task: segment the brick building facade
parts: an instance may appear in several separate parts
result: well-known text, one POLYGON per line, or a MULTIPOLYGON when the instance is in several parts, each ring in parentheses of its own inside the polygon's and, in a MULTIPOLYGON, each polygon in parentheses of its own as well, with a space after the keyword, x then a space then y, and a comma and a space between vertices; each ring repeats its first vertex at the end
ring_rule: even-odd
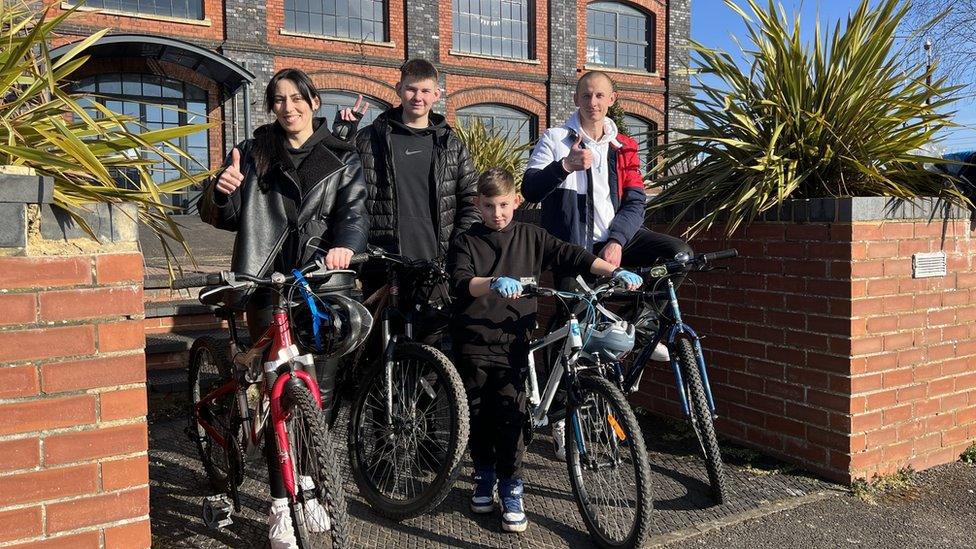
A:
MULTIPOLYGON (((310 73, 321 93, 327 116, 337 104, 350 104, 359 92, 372 99, 373 115, 398 102, 394 90, 400 64, 412 57, 426 57, 439 68, 444 95, 436 110, 445 113, 451 124, 475 117, 507 128, 519 127, 521 139, 535 139, 546 127, 560 123, 573 112, 572 93, 576 79, 587 70, 600 69, 610 72, 616 80, 631 133, 689 126, 688 120, 666 108, 673 94, 688 93, 688 78, 675 69, 686 64, 690 22, 690 0, 481 0, 415 0, 408 5, 402 0, 154 0, 89 0, 66 28, 63 43, 71 43, 99 28, 110 28, 128 47, 97 47, 90 62, 78 74, 81 88, 118 101, 151 101, 161 89, 162 102, 195 111, 179 122, 191 121, 203 114, 224 123, 191 143, 200 168, 219 164, 228 149, 270 118, 263 110, 263 89, 273 72, 292 65, 310 73), (205 98, 205 109, 189 98, 205 98), (145 45, 147 37, 164 44, 145 45)), ((126 105, 150 123, 167 123, 153 120, 156 110, 126 105)), ((70 1, 55 5, 55 11, 71 6, 70 1)))

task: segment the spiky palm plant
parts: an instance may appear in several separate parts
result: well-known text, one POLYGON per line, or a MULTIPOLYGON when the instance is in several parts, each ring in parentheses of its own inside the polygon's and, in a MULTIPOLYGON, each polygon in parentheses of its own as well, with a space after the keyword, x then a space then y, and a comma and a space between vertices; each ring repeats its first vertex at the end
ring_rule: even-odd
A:
POLYGON ((470 153, 476 168, 479 173, 494 167, 504 168, 513 174, 518 189, 521 182, 527 160, 527 156, 532 147, 531 143, 520 144, 511 136, 497 128, 489 128, 479 119, 475 118, 466 124, 458 124, 455 130, 470 153))
POLYGON ((680 131, 685 135, 659 148, 658 176, 653 185, 663 191, 649 206, 650 210, 678 205, 681 213, 676 222, 701 205, 705 215, 692 221, 688 231, 691 236, 722 221, 727 234, 753 221, 763 212, 781 205, 786 198, 881 196, 909 199, 922 196, 936 196, 957 204, 969 203, 953 184, 925 170, 924 163, 937 161, 921 152, 943 128, 952 125, 947 111, 958 88, 947 87, 942 79, 926 82, 933 74, 923 66, 907 64, 895 32, 911 3, 898 0, 863 1, 843 26, 839 22, 832 32, 822 33, 818 23, 812 44, 801 40, 799 17, 789 17, 782 5, 769 0, 765 9, 754 0, 748 0, 750 15, 731 0, 726 5, 744 19, 751 44, 742 50, 749 66, 744 72, 728 53, 693 44, 697 72, 713 75, 714 85, 700 79, 694 87, 697 94, 682 98, 682 110, 698 120, 698 128, 680 131), (682 174, 674 168, 691 164, 682 174))
POLYGON ((68 91, 71 75, 88 60, 83 51, 107 32, 99 31, 81 41, 67 53, 54 60, 50 57, 49 44, 59 26, 74 13, 74 8, 49 19, 47 11, 37 12, 24 1, 0 0, 0 156, 0 164, 31 168, 38 174, 54 178, 54 204, 67 211, 92 237, 96 238, 82 217, 87 204, 128 202, 138 205, 140 220, 161 237, 168 256, 171 252, 164 235, 186 248, 186 243, 172 217, 173 207, 165 204, 162 195, 180 191, 207 177, 209 173, 190 174, 181 166, 180 157, 190 157, 172 142, 180 138, 211 127, 210 122, 145 132, 137 119, 115 113, 94 101, 84 101, 86 107, 99 111, 97 116, 92 117, 82 104, 83 96, 68 91), (152 179, 152 165, 160 160, 180 171, 178 179, 157 185, 152 179), (119 184, 113 176, 125 171, 129 180, 126 185, 119 184), (157 160, 148 160, 143 156, 156 156, 157 160))

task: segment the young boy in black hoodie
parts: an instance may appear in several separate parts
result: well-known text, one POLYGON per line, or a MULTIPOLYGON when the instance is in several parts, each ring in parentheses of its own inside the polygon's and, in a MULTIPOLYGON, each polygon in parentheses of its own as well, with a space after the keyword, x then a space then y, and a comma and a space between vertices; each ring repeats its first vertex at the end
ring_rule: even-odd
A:
POLYGON ((520 299, 524 281, 536 281, 544 270, 555 268, 618 278, 631 290, 642 284, 639 275, 615 267, 581 247, 562 242, 537 226, 512 222, 514 211, 523 200, 516 192, 513 176, 503 168, 492 168, 479 177, 477 205, 483 219, 453 241, 448 258, 448 270, 451 274, 453 290, 458 298, 456 320, 453 324, 453 339, 458 358, 458 367, 465 380, 470 405, 471 428, 470 447, 475 469, 475 491, 471 498, 471 509, 477 513, 493 512, 496 484, 501 501, 503 531, 522 532, 528 527, 522 501, 523 484, 521 466, 524 454, 523 430, 526 420, 525 378, 528 362, 528 342, 536 321, 537 302, 535 298, 520 299))

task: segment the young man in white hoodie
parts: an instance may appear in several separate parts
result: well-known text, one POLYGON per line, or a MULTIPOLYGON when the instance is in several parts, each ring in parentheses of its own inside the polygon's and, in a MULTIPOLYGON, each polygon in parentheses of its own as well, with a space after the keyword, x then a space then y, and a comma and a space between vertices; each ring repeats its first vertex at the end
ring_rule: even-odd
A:
MULTIPOLYGON (((606 72, 592 71, 583 75, 577 83, 574 99, 577 110, 562 126, 547 129, 533 150, 523 180, 521 190, 526 202, 541 202, 541 225, 551 234, 570 243, 582 246, 617 267, 638 268, 649 266, 661 258, 672 258, 679 253, 693 254, 691 248, 681 239, 643 229, 646 195, 641 174, 636 141, 618 132, 617 126, 606 114, 617 98, 614 83, 606 72)), ((565 460, 564 423, 559 421, 552 427, 557 457, 565 460)), ((556 273, 556 287, 573 288, 573 277, 556 273)), ((661 344, 651 358, 667 361, 667 349, 661 344)))

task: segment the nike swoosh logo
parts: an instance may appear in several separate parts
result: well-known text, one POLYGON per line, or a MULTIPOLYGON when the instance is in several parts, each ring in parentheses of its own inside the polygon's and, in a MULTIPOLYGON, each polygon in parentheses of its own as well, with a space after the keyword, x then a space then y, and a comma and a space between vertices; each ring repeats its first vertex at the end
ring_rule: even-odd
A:
POLYGON ((423 151, 421 150, 413 150, 415 151, 406 150, 405 152, 404 150, 404 155, 407 156, 413 155, 419 153, 423 151))

